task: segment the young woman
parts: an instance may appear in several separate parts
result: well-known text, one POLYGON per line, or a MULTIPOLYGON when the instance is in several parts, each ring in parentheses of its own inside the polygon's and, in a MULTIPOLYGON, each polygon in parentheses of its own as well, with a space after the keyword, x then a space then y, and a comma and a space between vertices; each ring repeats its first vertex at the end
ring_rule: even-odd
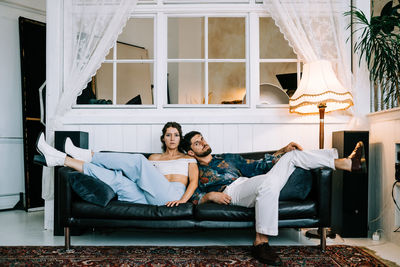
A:
POLYGON ((147 160, 142 154, 137 154, 106 152, 99 152, 95 153, 90 150, 79 148, 74 146, 71 140, 67 138, 65 144, 65 153, 59 151, 47 144, 45 141, 43 132, 39 137, 37 147, 38 152, 44 156, 47 166, 65 166, 70 167, 82 173, 98 178, 107 184, 115 191, 118 196, 118 200, 145 204, 175 206, 188 201, 193 194, 198 185, 198 172, 197 163, 195 159, 181 152, 182 131, 180 125, 175 122, 168 122, 163 127, 161 139, 163 149, 163 153, 159 154, 152 154, 147 160))

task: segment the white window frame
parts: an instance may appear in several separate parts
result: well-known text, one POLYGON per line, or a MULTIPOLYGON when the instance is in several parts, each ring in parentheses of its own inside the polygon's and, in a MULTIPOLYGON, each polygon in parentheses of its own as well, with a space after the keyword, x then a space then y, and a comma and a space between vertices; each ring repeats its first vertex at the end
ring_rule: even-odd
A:
MULTIPOLYGON (((270 17, 262 3, 251 0, 247 3, 236 3, 233 1, 226 3, 208 1, 204 3, 192 1, 180 4, 161 0, 157 0, 150 3, 144 3, 138 6, 130 18, 154 18, 154 58, 147 60, 118 60, 114 58, 105 62, 116 64, 121 62, 130 63, 153 63, 153 81, 154 85, 153 94, 154 103, 150 105, 124 105, 120 104, 104 105, 73 105, 72 109, 155 109, 159 110, 189 108, 190 109, 218 109, 235 108, 251 110, 266 108, 285 108, 289 105, 285 104, 272 105, 270 104, 259 104, 260 87, 260 63, 265 62, 297 62, 298 82, 300 77, 300 69, 301 63, 299 59, 260 59, 259 48, 259 17, 270 17), (168 59, 167 39, 168 21, 168 17, 245 17, 245 22, 246 58, 240 60, 246 63, 246 104, 167 104, 167 78, 168 62, 173 62, 168 59)), ((116 79, 113 79, 113 103, 115 103, 116 85, 115 87, 116 79)), ((208 103, 208 88, 205 92, 206 103, 208 103)), ((207 62, 217 62, 221 60, 210 60, 207 62)), ((116 75, 116 68, 114 68, 113 75, 116 75)), ((205 24, 205 31, 209 30, 207 28, 205 24)), ((208 79, 205 86, 208 87, 208 79)), ((206 54, 204 58, 209 58, 206 54)), ((116 48, 113 53, 116 54, 116 48)))
MULTIPOLYGON (((165 14, 167 22, 169 18, 204 18, 204 59, 169 59, 167 54, 166 62, 167 61, 166 71, 168 71, 168 63, 181 63, 185 62, 196 63, 194 62, 204 63, 204 69, 205 73, 204 78, 204 92, 205 104, 168 104, 166 101, 162 106, 166 108, 171 107, 206 107, 249 107, 247 96, 249 93, 249 65, 250 67, 249 58, 249 12, 245 12, 242 14, 235 14, 231 15, 216 13, 207 13, 206 15, 192 14, 181 14, 171 13, 165 14), (246 72, 245 76, 246 82, 246 104, 208 104, 209 83, 208 70, 208 63, 217 63, 215 62, 222 63, 232 62, 235 63, 245 63, 246 72), (245 59, 208 59, 208 18, 214 18, 218 17, 229 18, 245 18, 245 59)), ((167 27, 168 30, 168 24, 167 27)))

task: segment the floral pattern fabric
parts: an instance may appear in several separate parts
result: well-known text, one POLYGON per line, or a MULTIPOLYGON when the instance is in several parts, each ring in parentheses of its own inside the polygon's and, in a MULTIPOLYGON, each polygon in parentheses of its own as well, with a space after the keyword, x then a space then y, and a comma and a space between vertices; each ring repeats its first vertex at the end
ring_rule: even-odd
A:
POLYGON ((198 204, 204 195, 209 192, 221 192, 228 185, 240 177, 252 177, 258 175, 267 173, 273 166, 277 160, 275 156, 269 154, 265 154, 264 158, 258 160, 246 159, 237 154, 220 154, 218 155, 214 155, 211 161, 208 165, 198 165, 199 169, 199 185, 192 197, 191 200, 194 204, 198 204))

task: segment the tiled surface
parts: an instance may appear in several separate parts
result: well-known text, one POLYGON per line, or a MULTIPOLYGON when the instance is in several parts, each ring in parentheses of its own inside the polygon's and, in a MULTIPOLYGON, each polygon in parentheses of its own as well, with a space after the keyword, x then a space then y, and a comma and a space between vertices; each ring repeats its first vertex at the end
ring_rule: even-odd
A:
MULTIPOLYGON (((120 246, 128 245, 177 246, 246 245, 252 244, 255 233, 251 229, 223 230, 175 230, 171 231, 149 230, 105 230, 93 232, 88 231, 79 236, 71 236, 72 245, 122 245, 120 246)), ((62 246, 64 243, 64 236, 54 236, 52 231, 43 229, 43 211, 29 212, 17 210, 15 211, 0 211, 0 246, 37 245, 62 246)), ((373 241, 367 238, 359 238, 343 239, 338 236, 334 239, 328 239, 326 244, 330 245, 339 244, 361 246, 367 247, 376 252, 377 255, 385 259, 395 262, 400 266, 400 247, 384 240, 378 241, 373 241)), ((280 229, 280 233, 278 237, 271 237, 270 240, 271 245, 315 245, 319 244, 319 240, 306 238, 304 235, 305 230, 299 231, 292 229, 280 229)))

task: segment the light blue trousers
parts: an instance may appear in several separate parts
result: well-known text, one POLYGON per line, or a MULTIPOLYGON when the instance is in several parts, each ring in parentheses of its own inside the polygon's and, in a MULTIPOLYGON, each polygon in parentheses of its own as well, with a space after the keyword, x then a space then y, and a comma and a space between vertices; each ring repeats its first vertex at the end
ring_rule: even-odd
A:
POLYGON ((90 163, 84 163, 83 168, 84 174, 96 177, 111 187, 118 196, 118 200, 144 204, 159 205, 164 205, 169 201, 179 200, 186 190, 186 186, 179 182, 169 182, 143 155, 139 154, 113 153, 106 153, 100 152, 94 154, 90 163))

